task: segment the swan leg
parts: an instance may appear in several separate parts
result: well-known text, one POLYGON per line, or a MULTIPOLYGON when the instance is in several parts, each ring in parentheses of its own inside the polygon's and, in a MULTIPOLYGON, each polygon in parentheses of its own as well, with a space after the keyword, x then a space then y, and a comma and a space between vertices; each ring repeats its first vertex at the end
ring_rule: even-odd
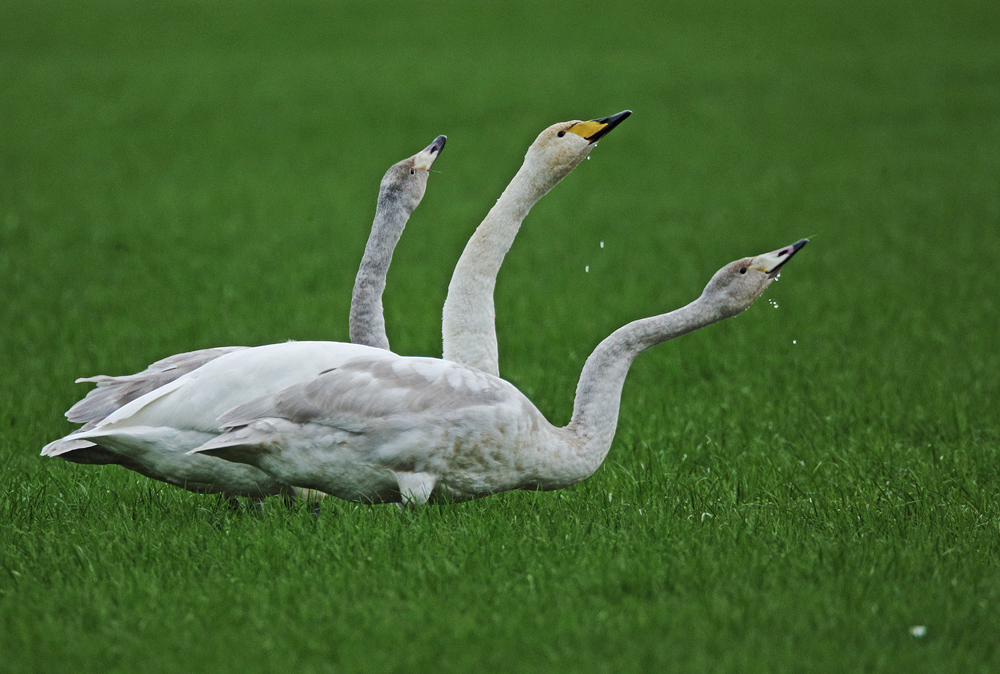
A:
POLYGON ((306 501, 312 514, 314 519, 318 519, 321 511, 320 502, 326 497, 326 493, 313 489, 292 487, 294 497, 306 501))
POLYGON ((433 491, 436 481, 436 476, 428 473, 417 473, 392 471, 397 482, 402 500, 399 504, 400 509, 414 508, 427 503, 433 491))
POLYGON ((263 515, 265 513, 264 504, 263 506, 264 497, 250 497, 250 508, 252 512, 259 515, 263 515))
POLYGON ((250 513, 260 515, 265 513, 263 503, 264 497, 249 497, 249 504, 244 504, 237 496, 227 493, 220 494, 230 511, 237 514, 250 513))

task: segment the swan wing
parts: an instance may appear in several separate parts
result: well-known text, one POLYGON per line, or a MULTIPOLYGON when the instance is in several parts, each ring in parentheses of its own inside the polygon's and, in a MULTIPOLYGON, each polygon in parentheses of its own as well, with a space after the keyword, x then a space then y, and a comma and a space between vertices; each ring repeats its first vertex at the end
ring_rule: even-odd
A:
POLYGON ((494 407, 503 403, 516 389, 499 379, 477 370, 447 361, 429 358, 397 358, 391 359, 353 359, 312 379, 230 410, 219 419, 219 426, 226 430, 248 425, 258 419, 270 418, 283 419, 297 424, 318 423, 354 433, 366 433, 373 425, 398 416, 416 416, 427 421, 471 407, 494 407))
POLYGON ((401 498, 423 503, 438 486, 460 499, 502 491, 520 483, 523 449, 545 419, 513 385, 473 368, 437 359, 396 357, 382 360, 355 359, 309 380, 234 408, 218 419, 223 433, 191 451, 256 466, 286 484, 317 489, 346 499, 379 502, 401 498))
POLYGON ((221 356, 247 347, 234 346, 205 349, 173 355, 155 362, 139 373, 122 376, 110 376, 102 375, 77 379, 77 383, 89 382, 98 384, 85 397, 70 408, 65 415, 70 422, 85 424, 84 428, 92 427, 112 413, 132 401, 163 386, 221 356))
POLYGON ((387 355, 394 357, 391 353, 369 347, 337 342, 287 342, 278 344, 235 350, 220 356, 123 406, 98 423, 94 430, 77 436, 85 437, 99 431, 131 426, 163 427, 213 433, 219 433, 218 418, 230 409, 314 377, 326 370, 337 367, 350 358, 365 354, 374 359, 387 355))

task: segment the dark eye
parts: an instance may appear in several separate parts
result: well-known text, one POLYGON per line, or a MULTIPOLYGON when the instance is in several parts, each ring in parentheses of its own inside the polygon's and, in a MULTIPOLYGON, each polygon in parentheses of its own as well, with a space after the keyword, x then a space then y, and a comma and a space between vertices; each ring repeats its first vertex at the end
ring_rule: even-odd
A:
POLYGON ((747 272, 747 268, 746 267, 742 267, 740 270, 740 274, 744 274, 747 272))
POLYGON ((559 131, 557 135, 559 137, 564 137, 566 133, 566 131, 559 131))
POLYGON ((415 174, 415 170, 414 169, 410 169, 410 175, 414 175, 415 174))

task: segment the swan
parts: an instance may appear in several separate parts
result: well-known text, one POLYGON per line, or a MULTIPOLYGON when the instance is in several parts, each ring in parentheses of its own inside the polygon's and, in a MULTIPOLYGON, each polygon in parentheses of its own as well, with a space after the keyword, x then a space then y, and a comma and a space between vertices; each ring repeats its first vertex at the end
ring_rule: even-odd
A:
POLYGON ((555 124, 542 131, 527 151, 523 164, 468 242, 453 272, 443 309, 442 331, 444 359, 474 367, 494 376, 499 376, 493 293, 499 269, 524 219, 534 204, 587 157, 596 143, 630 115, 630 109, 608 117, 587 121, 569 121, 555 124))
POLYGON ((429 146, 417 154, 390 167, 381 181, 375 219, 356 278, 352 296, 349 333, 351 342, 388 350, 390 346, 386 335, 382 301, 388 270, 395 247, 412 212, 419 204, 425 192, 430 168, 445 146, 446 136, 441 135, 429 146))
MULTIPOLYGON (((270 483, 258 474, 248 489, 245 475, 234 475, 230 466, 211 462, 208 457, 185 459, 183 451, 204 443, 206 433, 219 433, 215 418, 233 406, 312 377, 327 368, 335 367, 353 351, 344 344, 328 342, 292 342, 268 347, 223 347, 181 354, 156 362, 143 372, 125 377, 99 377, 77 380, 98 383, 98 387, 66 413, 71 421, 85 424, 81 429, 44 447, 41 454, 87 463, 116 463, 153 478, 198 491, 223 491, 230 494, 282 493, 283 485, 270 483), (177 404, 189 382, 226 369, 224 378, 230 383, 224 394, 199 406, 177 404), (133 417, 131 412, 163 397, 171 402, 151 405, 160 413, 151 418, 148 411, 133 417), (272 357, 280 372, 260 361, 272 357), (184 429, 174 434, 174 425, 184 429)), ((443 323, 445 357, 497 372, 496 342, 492 293, 498 268, 528 210, 588 155, 594 144, 632 113, 627 110, 603 119, 557 123, 542 132, 527 152, 524 163, 473 236, 460 259, 450 284, 443 323)), ((406 218, 389 218, 397 227, 373 228, 354 287, 351 339, 379 348, 388 348, 380 300, 392 251, 406 218)), ((425 150, 431 163, 444 144, 443 135, 436 153, 433 145, 425 150)), ((396 190, 380 189, 380 198, 396 190)))
MULTIPOLYGON (((287 488, 255 469, 232 471, 229 466, 212 467, 201 460, 192 465, 184 459, 169 461, 155 460, 150 447, 141 452, 101 445, 97 438, 85 439, 82 434, 97 428, 116 412, 133 401, 170 386, 178 379, 225 355, 245 350, 246 346, 212 348, 177 354, 153 363, 143 371, 133 375, 80 378, 77 382, 90 382, 98 385, 65 414, 71 422, 83 424, 82 428, 45 446, 40 454, 86 464, 117 464, 151 478, 203 493, 221 492, 231 495, 264 496, 288 492, 287 488)), ((350 335, 354 342, 387 349, 388 345, 382 313, 381 298, 392 253, 410 215, 419 204, 425 192, 430 168, 445 146, 447 138, 443 135, 437 137, 428 147, 390 167, 382 179, 371 233, 357 276, 352 299, 350 335)), ((319 371, 306 367, 302 377, 313 376, 319 371)))
MULTIPOLYGON (((699 297, 679 310, 629 323, 601 342, 585 363, 578 383, 571 422, 564 428, 555 428, 515 386, 472 367, 438 359, 398 356, 387 351, 352 347, 341 364, 316 377, 233 408, 214 423, 224 431, 191 451, 192 456, 210 455, 255 466, 284 483, 314 489, 351 501, 370 503, 396 502, 407 505, 468 500, 514 489, 549 490, 567 487, 588 478, 603 462, 615 433, 623 384, 633 358, 649 347, 743 312, 759 297, 791 257, 808 242, 804 239, 782 249, 733 262, 716 272, 699 297)), ((224 378, 194 380, 185 395, 196 401, 209 399, 227 385, 224 378)), ((240 354, 223 355, 215 363, 240 354)))

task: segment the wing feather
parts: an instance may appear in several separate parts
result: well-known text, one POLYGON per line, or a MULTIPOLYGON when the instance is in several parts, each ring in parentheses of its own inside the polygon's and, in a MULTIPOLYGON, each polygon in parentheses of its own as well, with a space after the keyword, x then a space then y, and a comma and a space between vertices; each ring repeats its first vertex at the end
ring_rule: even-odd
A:
POLYGON ((98 385, 67 411, 66 416, 70 422, 86 424, 80 430, 89 430, 114 412, 130 402, 163 386, 221 356, 247 347, 234 346, 212 348, 178 354, 156 361, 141 372, 132 375, 116 376, 101 375, 77 379, 77 383, 90 382, 98 385))
POLYGON ((510 398, 515 389, 505 382, 480 371, 447 361, 427 358, 372 359, 356 358, 307 382, 291 386, 275 394, 262 397, 233 409, 221 416, 218 424, 225 430, 245 426, 259 419, 272 418, 284 419, 298 424, 317 423, 356 433, 365 433, 373 421, 386 422, 388 418, 403 416, 445 415, 469 407, 492 407, 510 398))

